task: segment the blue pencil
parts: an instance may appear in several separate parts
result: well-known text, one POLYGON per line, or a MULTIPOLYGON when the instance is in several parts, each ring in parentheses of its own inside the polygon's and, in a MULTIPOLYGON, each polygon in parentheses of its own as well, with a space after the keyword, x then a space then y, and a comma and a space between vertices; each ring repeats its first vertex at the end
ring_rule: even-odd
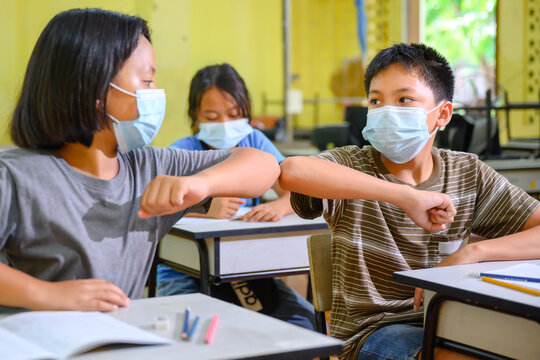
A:
POLYGON ((191 326, 187 335, 187 338, 188 340, 191 339, 193 334, 195 330, 199 320, 199 316, 196 316, 195 320, 194 320, 192 325, 191 326))
POLYGON ((472 271, 471 276, 480 277, 485 276, 498 279, 505 280, 513 281, 534 282, 540 282, 540 278, 535 278, 523 276, 511 275, 495 274, 487 272, 473 272, 472 271))
POLYGON ((189 317, 190 312, 189 308, 186 308, 185 313, 184 323, 182 332, 181 337, 182 339, 186 339, 188 336, 188 335, 189 317))

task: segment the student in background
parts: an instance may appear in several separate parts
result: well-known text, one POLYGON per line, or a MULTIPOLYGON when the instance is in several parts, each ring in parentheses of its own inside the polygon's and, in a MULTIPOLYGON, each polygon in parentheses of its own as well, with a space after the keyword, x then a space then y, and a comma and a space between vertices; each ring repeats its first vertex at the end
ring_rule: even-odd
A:
MULTIPOLYGON (((188 112, 195 135, 180 139, 172 144, 171 147, 192 150, 225 149, 247 147, 257 148, 273 155, 279 163, 285 158, 264 134, 250 125, 251 113, 251 105, 248 90, 243 80, 234 68, 228 64, 206 66, 199 70, 192 79, 190 87, 188 112)), ((262 311, 271 316, 310 329, 314 329, 314 310, 312 305, 279 279, 252 280, 246 284, 265 305, 262 311)), ((241 205, 254 206, 252 210, 240 218, 245 221, 276 221, 293 212, 290 203, 290 192, 282 190, 276 182, 273 187, 279 197, 273 201, 258 205, 255 199, 225 198, 214 198, 206 215, 193 213, 188 216, 201 216, 215 218, 230 218, 235 215, 241 205)), ((201 289, 199 279, 161 265, 158 265, 158 295, 162 296, 197 292, 201 289)), ((213 294, 221 299, 238 303, 237 297, 228 283, 213 288, 213 294)))
POLYGON ((155 136, 161 125, 165 110, 165 93, 155 85, 156 62, 146 21, 140 18, 98 9, 73 9, 58 14, 47 25, 38 39, 28 64, 21 93, 11 122, 11 138, 19 148, 0 153, 0 249, 6 256, 8 264, 0 263, 0 305, 38 310, 89 310, 110 311, 129 304, 130 299, 141 296, 151 266, 158 242, 185 212, 207 209, 211 196, 259 196, 273 184, 279 173, 279 166, 273 157, 257 149, 247 149, 195 152, 165 148, 145 147, 155 136))
MULTIPOLYGON (((188 113, 194 135, 182 138, 171 144, 171 148, 194 150, 227 149, 238 147, 250 147, 265 151, 273 155, 280 164, 284 157, 268 138, 260 131, 250 126, 251 116, 251 104, 248 90, 243 80, 233 66, 226 64, 208 66, 199 70, 191 81, 188 103, 188 113)), ((207 213, 198 216, 213 218, 232 218, 241 206, 250 206, 254 208, 240 218, 245 221, 278 221, 285 215, 293 213, 290 203, 290 192, 282 190, 277 182, 272 186, 279 199, 258 205, 258 199, 220 198, 214 198, 207 213)))
MULTIPOLYGON (((324 215, 332 231, 333 301, 330 326, 332 335, 347 342, 341 359, 411 359, 417 357, 421 349, 423 313, 420 308, 424 292, 392 281, 392 273, 396 271, 488 261, 540 258, 540 202, 534 199, 478 159, 476 155, 433 148, 435 133, 451 120, 454 77, 447 60, 430 47, 417 44, 397 44, 380 52, 371 62, 366 71, 365 84, 368 96, 368 121, 362 135, 373 145, 362 148, 347 146, 326 151, 315 157, 289 158, 283 161, 280 182, 283 188, 294 192, 291 197, 292 206, 301 217, 309 218, 324 215), (457 212, 454 222, 443 228, 431 224, 445 221, 444 207, 434 201, 441 198, 435 192, 446 193, 454 204, 457 212), (422 203, 431 197, 439 209, 426 214, 422 203), (462 244, 472 232, 488 240, 462 244), (356 186, 364 180, 372 185, 356 186)), ((436 357, 458 358, 459 354, 437 348, 436 357)))

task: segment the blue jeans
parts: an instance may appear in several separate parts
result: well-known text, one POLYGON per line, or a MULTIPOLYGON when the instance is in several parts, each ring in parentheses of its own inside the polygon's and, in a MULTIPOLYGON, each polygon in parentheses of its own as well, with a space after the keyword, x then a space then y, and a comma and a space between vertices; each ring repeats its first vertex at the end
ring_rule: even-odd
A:
POLYGON ((422 327, 405 324, 393 324, 381 328, 372 333, 363 345, 358 355, 357 360, 404 360, 417 359, 418 354, 422 347, 423 331, 422 327))
MULTIPOLYGON (((273 317, 310 330, 316 330, 315 323, 314 309, 311 303, 310 303, 289 287, 280 279, 274 279, 276 285, 279 298, 279 302, 269 315, 273 317)), ((176 277, 160 281, 157 288, 157 296, 163 296, 192 293, 200 292, 200 281, 196 278, 180 272, 176 277)))

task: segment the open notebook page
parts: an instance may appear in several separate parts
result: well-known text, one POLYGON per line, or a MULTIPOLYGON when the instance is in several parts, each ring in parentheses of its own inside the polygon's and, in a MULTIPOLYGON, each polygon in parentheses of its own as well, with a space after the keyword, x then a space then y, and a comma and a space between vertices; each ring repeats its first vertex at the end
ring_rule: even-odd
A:
POLYGON ((56 358, 53 354, 15 334, 1 327, 0 328, 0 359, 22 360, 35 359, 47 359, 56 358))
POLYGON ((108 344, 120 343, 135 344, 167 344, 171 341, 123 322, 108 315, 97 312, 54 311, 44 312, 27 312, 10 316, 0 321, 0 326, 55 355, 56 358, 63 358, 108 344))

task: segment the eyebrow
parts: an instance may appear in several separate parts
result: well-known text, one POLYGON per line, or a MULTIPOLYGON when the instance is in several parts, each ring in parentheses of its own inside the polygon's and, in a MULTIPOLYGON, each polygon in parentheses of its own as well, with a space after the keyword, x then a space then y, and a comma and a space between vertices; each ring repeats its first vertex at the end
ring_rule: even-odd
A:
MULTIPOLYGON (((403 88, 397 89, 393 91, 394 94, 406 92, 416 92, 414 88, 404 87, 406 88, 403 88)), ((374 89, 369 91, 369 94, 381 94, 382 92, 378 90, 374 89)))
MULTIPOLYGON (((227 109, 226 110, 226 111, 235 110, 240 110, 240 107, 238 106, 234 106, 232 107, 231 107, 227 109)), ((218 113, 218 111, 210 109, 208 110, 204 110, 203 113, 218 113)))

